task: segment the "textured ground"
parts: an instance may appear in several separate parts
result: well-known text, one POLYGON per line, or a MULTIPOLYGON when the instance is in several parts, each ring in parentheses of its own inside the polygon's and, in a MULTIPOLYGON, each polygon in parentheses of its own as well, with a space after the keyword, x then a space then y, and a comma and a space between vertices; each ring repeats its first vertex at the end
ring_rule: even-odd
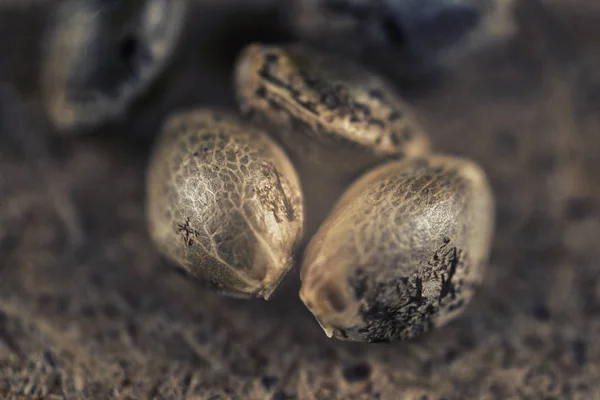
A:
MULTIPOLYGON (((519 37, 468 62, 460 71, 425 91, 411 91, 410 99, 439 150, 471 157, 482 164, 490 176, 497 197, 498 223, 492 258, 485 284, 465 314, 453 323, 418 340, 389 345, 349 344, 328 339, 297 297, 297 283, 292 278, 271 302, 226 300, 199 289, 167 266, 153 250, 145 228, 143 208, 144 174, 149 137, 167 109, 193 104, 232 104, 227 65, 240 41, 219 29, 209 6, 196 11, 179 59, 147 99, 137 103, 132 119, 85 138, 58 141, 46 127, 36 104, 36 49, 47 6, 39 4, 28 10, 0 4, 0 81, 10 82, 25 95, 26 103, 20 103, 8 85, 0 86, 0 398, 173 399, 521 399, 600 399, 600 133, 600 8, 585 0, 548 3, 547 13, 532 1, 525 0, 519 8, 519 37)), ((235 32, 249 28, 234 18, 235 32)), ((253 29, 251 37, 260 39, 268 33, 253 29)))

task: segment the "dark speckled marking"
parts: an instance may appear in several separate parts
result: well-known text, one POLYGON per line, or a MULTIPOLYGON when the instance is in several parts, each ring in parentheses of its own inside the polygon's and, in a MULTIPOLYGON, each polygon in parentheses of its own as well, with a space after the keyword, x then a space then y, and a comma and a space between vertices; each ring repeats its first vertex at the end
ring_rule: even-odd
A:
MULTIPOLYGON (((283 188, 280 175, 276 168, 271 163, 262 163, 263 172, 266 178, 271 180, 273 185, 275 186, 280 195, 277 198, 261 196, 262 191, 258 193, 261 197, 263 202, 268 205, 278 223, 282 221, 281 217, 282 211, 288 222, 295 221, 296 216, 292 205, 283 188), (278 201, 278 199, 282 201, 283 211, 278 201)), ((271 192, 268 189, 267 192, 271 192)))
POLYGON ((401 142, 400 134, 395 130, 390 133, 390 139, 392 143, 394 146, 398 146, 401 142))
MULTIPOLYGON (((459 259, 457 253, 457 248, 452 248, 452 254, 450 258, 450 263, 448 277, 442 277, 442 289, 437 302, 441 304, 445 297, 449 295, 454 299, 456 296, 456 288, 455 284, 452 280, 456 271, 459 259)), ((437 252, 433 260, 439 261, 437 252)))
POLYGON ((265 87, 261 85, 257 88, 255 93, 257 97, 263 99, 267 97, 267 92, 265 87))
POLYGON ((371 98, 377 100, 381 102, 384 102, 385 100, 384 94, 381 90, 377 89, 371 89, 368 94, 371 98))
POLYGON ((275 175, 278 189, 280 191, 284 204, 286 217, 289 222, 294 221, 296 218, 294 210, 289 199, 285 193, 283 187, 281 183, 281 177, 278 171, 274 170, 275 175))
POLYGON ((279 60, 279 55, 272 53, 268 53, 267 55, 266 53, 265 60, 269 63, 277 63, 279 60))
POLYGON ((355 103, 354 106, 354 108, 362 113, 364 117, 368 117, 371 115, 371 111, 368 105, 367 105, 360 103, 355 103))
POLYGON ((290 95, 290 96, 297 104, 311 113, 318 116, 319 114, 316 108, 316 104, 309 101, 304 101, 300 99, 301 93, 275 76, 271 73, 271 69, 274 63, 278 62, 278 58, 267 57, 266 58, 267 63, 260 68, 259 73, 260 77, 266 81, 270 83, 287 91, 290 95))
POLYGON ((385 125, 383 121, 378 119, 373 118, 368 120, 368 123, 374 125, 381 127, 382 129, 385 128, 385 125))
POLYGON ((185 222, 178 224, 177 229, 177 233, 181 235, 185 243, 186 247, 192 247, 194 243, 194 237, 198 235, 198 232, 192 228, 191 228, 190 224, 190 220, 188 217, 185 222))
POLYGON ((373 283, 361 268, 357 269, 354 275, 349 281, 354 293, 355 298, 366 303, 361 310, 361 315, 367 326, 358 330, 368 342, 386 342, 400 338, 405 339, 417 336, 432 329, 434 320, 439 314, 460 308, 465 303, 460 299, 464 285, 454 281, 454 277, 458 269, 466 268, 466 263, 462 260, 461 251, 446 240, 434 255, 427 270, 431 271, 430 275, 422 277, 417 274, 407 277, 399 277, 391 281, 373 283), (423 295, 423 279, 441 279, 441 289, 437 296, 428 298, 423 295), (397 304, 400 298, 407 298, 403 304, 397 304), (393 291, 389 288, 398 288, 393 291))

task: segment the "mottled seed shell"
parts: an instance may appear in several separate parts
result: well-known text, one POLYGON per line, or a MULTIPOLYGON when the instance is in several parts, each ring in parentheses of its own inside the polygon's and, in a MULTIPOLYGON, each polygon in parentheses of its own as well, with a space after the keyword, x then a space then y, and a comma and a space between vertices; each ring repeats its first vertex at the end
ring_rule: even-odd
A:
POLYGON ((429 142, 423 131, 414 119, 408 105, 393 92, 391 84, 350 61, 314 51, 300 46, 279 47, 254 44, 245 49, 239 58, 236 69, 235 79, 238 101, 243 113, 267 128, 283 145, 296 164, 315 163, 326 165, 328 169, 339 171, 361 172, 388 157, 412 157, 421 155, 428 151, 429 142))
POLYGON ((59 4, 48 30, 42 58, 42 90, 47 113, 56 126, 64 132, 77 128, 92 126, 118 118, 125 113, 131 104, 148 86, 164 67, 175 46, 183 24, 187 0, 125 0, 115 1, 93 0, 67 0, 59 4))
POLYGON ((296 244, 301 238, 303 226, 303 206, 299 180, 293 167, 282 150, 264 132, 245 125, 235 117, 226 113, 197 110, 175 115, 167 122, 155 148, 147 179, 147 209, 151 236, 160 250, 189 273, 225 294, 242 297, 257 296, 268 299, 280 281, 292 265, 291 257, 296 244))
POLYGON ((476 287, 481 283, 492 236, 494 215, 492 194, 484 173, 474 162, 447 156, 436 155, 420 159, 391 162, 370 171, 347 190, 308 246, 301 272, 302 283, 301 298, 318 320, 328 336, 346 340, 374 342, 412 338, 444 324, 459 314, 472 297, 476 287))

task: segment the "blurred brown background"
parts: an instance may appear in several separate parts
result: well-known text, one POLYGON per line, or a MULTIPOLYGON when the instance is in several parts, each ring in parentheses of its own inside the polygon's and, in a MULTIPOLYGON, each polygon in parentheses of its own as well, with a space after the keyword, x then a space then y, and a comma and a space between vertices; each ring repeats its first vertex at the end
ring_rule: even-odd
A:
POLYGON ((168 111, 197 104, 234 106, 229 69, 237 51, 246 41, 288 37, 285 27, 279 25, 270 1, 195 1, 180 49, 167 72, 133 108, 130 118, 83 137, 59 138, 46 123, 38 103, 39 48, 51 1, 0 1, 0 335, 0 398, 96 399, 466 399, 591 399, 600 398, 600 99, 600 7, 591 0, 519 0, 516 9, 518 31, 514 37, 477 53, 434 85, 412 87, 407 96, 439 151, 468 156, 485 166, 497 197, 498 224, 493 253, 484 286, 464 315, 447 326, 415 341, 384 345, 366 345, 328 340, 297 296, 297 279, 289 278, 272 301, 234 301, 206 292, 175 272, 155 252, 146 233, 143 207, 145 163, 153 134, 168 111))

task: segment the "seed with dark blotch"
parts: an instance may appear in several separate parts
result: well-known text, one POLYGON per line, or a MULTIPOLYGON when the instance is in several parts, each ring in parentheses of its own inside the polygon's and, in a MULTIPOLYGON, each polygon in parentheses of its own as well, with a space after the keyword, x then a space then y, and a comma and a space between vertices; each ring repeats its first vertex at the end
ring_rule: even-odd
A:
POLYGON ((481 282, 490 247, 494 220, 493 197, 485 175, 477 165, 467 160, 434 154, 423 159, 394 161, 376 168, 359 179, 342 196, 307 248, 301 272, 302 284, 300 296, 319 322, 328 336, 346 340, 374 342, 413 338, 446 323, 461 313, 481 282))

